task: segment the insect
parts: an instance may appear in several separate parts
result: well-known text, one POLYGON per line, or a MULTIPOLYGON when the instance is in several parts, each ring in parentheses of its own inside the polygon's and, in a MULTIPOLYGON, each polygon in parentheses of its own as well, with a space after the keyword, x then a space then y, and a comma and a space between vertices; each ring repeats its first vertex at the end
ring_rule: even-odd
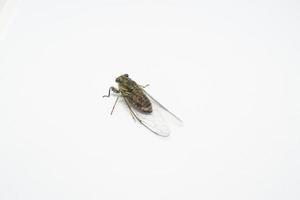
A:
POLYGON ((113 86, 109 88, 108 94, 102 97, 110 97, 111 90, 118 95, 111 111, 111 115, 112 114, 117 102, 118 102, 119 98, 123 98, 134 120, 136 120, 145 127, 152 132, 160 136, 165 137, 169 136, 170 132, 161 115, 159 110, 162 110, 169 114, 178 124, 182 124, 182 120, 175 115, 146 92, 144 88, 150 85, 142 86, 138 84, 130 78, 128 74, 124 74, 114 79, 118 84, 118 89, 113 86))

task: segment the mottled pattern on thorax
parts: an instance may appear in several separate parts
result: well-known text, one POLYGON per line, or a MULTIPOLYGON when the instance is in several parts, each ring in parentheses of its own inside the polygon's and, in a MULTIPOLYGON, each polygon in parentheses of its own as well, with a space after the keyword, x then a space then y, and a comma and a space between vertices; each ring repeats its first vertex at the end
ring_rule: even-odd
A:
POLYGON ((131 104, 138 110, 142 112, 149 113, 153 112, 152 111, 152 106, 150 101, 141 88, 135 82, 130 79, 127 80, 127 81, 121 84, 119 84, 119 89, 122 94, 123 95, 124 95, 129 102, 131 104))

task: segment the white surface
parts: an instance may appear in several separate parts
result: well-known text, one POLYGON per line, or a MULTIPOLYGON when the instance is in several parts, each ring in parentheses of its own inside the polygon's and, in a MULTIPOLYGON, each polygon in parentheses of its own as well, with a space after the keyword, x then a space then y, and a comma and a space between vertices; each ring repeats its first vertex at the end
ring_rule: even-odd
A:
POLYGON ((0 200, 106 199, 150 200, 157 199, 169 200, 180 199, 228 199, 232 200, 249 199, 272 200, 281 199, 300 200, 300 129, 299 60, 300 30, 299 1, 128 1, 69 1, 65 0, 45 1, 28 0, 19 5, 18 12, 7 32, 6 37, 0 44, 0 200), (118 105, 113 116, 108 115, 115 99, 101 99, 114 82, 115 77, 126 72, 139 83, 151 85, 148 91, 162 103, 184 120, 185 126, 181 128, 174 127, 171 137, 167 139, 158 137, 132 121, 128 112, 118 105))
POLYGON ((19 0, 0 0, 0 40, 2 40, 5 38, 7 30, 7 28, 12 21, 13 21, 13 17, 15 13, 15 10, 18 6, 19 0))

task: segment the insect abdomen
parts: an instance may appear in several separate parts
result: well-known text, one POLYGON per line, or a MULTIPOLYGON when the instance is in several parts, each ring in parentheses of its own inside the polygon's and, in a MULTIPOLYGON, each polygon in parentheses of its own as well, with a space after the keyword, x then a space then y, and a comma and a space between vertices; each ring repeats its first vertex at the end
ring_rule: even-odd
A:
POLYGON ((129 102, 137 109, 142 112, 147 113, 151 113, 152 111, 152 106, 150 101, 147 97, 146 95, 141 92, 135 92, 130 95, 129 98, 129 102))

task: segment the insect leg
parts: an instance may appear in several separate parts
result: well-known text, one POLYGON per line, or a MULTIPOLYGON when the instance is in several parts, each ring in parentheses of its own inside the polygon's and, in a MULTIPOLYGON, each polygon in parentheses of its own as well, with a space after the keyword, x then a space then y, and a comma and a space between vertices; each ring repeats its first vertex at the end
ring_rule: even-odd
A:
MULTIPOLYGON (((103 97, 110 97, 110 91, 113 91, 115 93, 120 93, 120 91, 114 87, 113 86, 109 88, 108 95, 103 95, 103 97)), ((112 115, 115 107, 119 98, 119 95, 116 99, 116 100, 111 111, 111 115, 112 115)))
POLYGON ((149 130, 157 135, 161 136, 162 137, 167 137, 169 136, 165 136, 158 133, 153 130, 146 125, 135 113, 130 106, 129 103, 125 97, 123 96, 124 99, 131 113, 140 124, 141 124, 149 130))
POLYGON ((116 99, 116 100, 111 111, 111 115, 112 115, 115 107, 119 98, 119 95, 116 99))
POLYGON ((138 85, 143 88, 143 89, 151 85, 147 84, 145 86, 141 85, 138 85))
POLYGON ((103 95, 103 97, 110 97, 110 91, 113 91, 115 93, 120 93, 120 91, 114 87, 113 86, 109 88, 108 95, 103 95))

